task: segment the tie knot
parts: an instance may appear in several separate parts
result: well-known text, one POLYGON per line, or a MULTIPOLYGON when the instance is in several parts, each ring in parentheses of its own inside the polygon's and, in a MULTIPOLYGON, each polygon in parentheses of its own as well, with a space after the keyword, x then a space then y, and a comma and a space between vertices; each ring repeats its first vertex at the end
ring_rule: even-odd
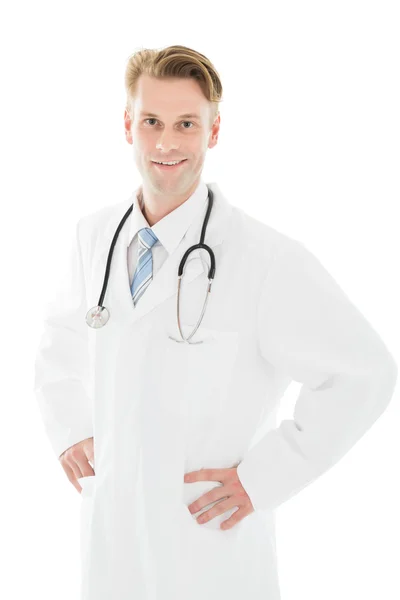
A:
POLYGON ((157 236, 154 233, 151 228, 141 228, 138 233, 139 239, 143 246, 147 248, 151 248, 158 240, 157 236))

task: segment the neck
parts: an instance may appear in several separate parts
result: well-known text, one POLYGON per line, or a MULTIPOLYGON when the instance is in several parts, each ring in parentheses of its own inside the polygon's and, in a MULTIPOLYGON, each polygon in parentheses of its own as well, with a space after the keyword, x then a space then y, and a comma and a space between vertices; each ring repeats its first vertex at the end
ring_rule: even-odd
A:
POLYGON ((197 179, 192 186, 182 195, 171 195, 167 196, 155 195, 150 191, 146 190, 144 184, 141 188, 138 194, 138 198, 142 213, 151 228, 152 226, 181 205, 193 194, 197 187, 199 182, 197 179))

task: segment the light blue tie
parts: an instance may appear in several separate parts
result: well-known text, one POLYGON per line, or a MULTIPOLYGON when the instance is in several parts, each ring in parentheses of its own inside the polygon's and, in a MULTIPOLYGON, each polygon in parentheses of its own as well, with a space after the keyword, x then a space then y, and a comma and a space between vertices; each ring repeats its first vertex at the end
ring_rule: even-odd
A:
POLYGON ((152 246, 158 241, 158 238, 150 228, 141 228, 138 233, 138 257, 137 264, 131 287, 131 292, 134 304, 134 306, 147 288, 151 281, 153 276, 152 246))

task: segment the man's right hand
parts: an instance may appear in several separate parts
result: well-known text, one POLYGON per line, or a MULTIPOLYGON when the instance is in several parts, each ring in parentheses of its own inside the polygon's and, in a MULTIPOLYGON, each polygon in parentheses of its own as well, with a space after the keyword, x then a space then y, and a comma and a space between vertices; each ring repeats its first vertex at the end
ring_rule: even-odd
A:
POLYGON ((90 460, 94 465, 94 452, 93 437, 84 440, 72 446, 66 450, 60 455, 59 460, 70 482, 72 483, 79 493, 81 493, 82 488, 77 481, 77 479, 86 476, 95 475, 94 469, 92 467, 89 463, 90 460))

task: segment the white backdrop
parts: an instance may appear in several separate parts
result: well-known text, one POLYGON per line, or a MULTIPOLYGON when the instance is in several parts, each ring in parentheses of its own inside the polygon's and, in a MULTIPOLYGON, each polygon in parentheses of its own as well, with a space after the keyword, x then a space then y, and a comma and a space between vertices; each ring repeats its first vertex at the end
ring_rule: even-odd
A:
MULTIPOLYGON (((1 495, 1 559, 0 597, 10 600, 39 596, 42 600, 72 600, 79 597, 79 494, 66 478, 46 439, 33 392, 33 363, 42 325, 42 312, 53 291, 75 223, 84 214, 128 197, 141 181, 124 135, 124 69, 127 56, 142 47, 159 48, 174 44, 187 45, 208 56, 220 74, 224 89, 218 145, 208 153, 203 174, 206 182, 216 181, 228 199, 262 221, 304 242, 314 252, 378 332, 400 364, 398 308, 400 304, 398 261, 400 255, 398 210, 399 200, 399 28, 398 3, 345 0, 231 4, 205 1, 196 5, 178 1, 142 3, 119 1, 52 2, 40 0, 3 5, 0 16, 1 72, 1 245, 3 366, 0 438, 2 462, 1 495)), ((398 387, 390 405, 373 427, 336 466, 277 510, 278 560, 283 600, 354 600, 399 599, 399 403, 398 387)), ((282 403, 281 417, 291 414, 300 386, 292 383, 282 403)))

